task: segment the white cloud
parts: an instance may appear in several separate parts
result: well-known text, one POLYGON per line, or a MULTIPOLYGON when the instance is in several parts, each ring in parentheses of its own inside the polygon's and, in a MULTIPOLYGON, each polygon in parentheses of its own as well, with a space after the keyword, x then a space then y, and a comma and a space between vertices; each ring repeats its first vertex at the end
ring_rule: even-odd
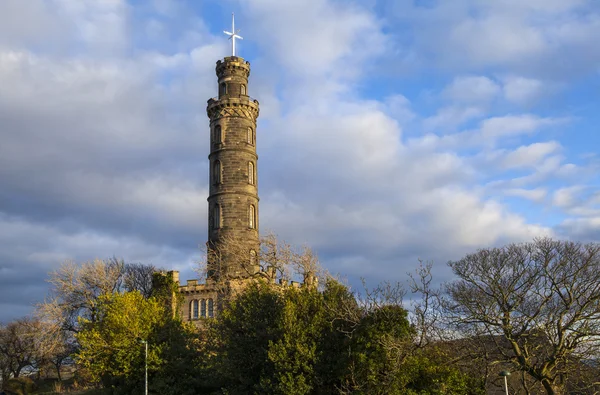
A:
POLYGON ((438 1, 425 6, 417 2, 401 1, 388 2, 389 17, 395 19, 391 24, 401 22, 400 27, 409 24, 417 33, 410 37, 415 37, 408 50, 418 55, 423 66, 432 66, 445 70, 449 68, 459 72, 478 72, 491 69, 502 72, 523 73, 526 77, 535 76, 576 78, 595 71, 600 60, 600 49, 593 43, 600 32, 600 13, 597 3, 592 0, 519 1, 513 0, 486 1, 478 0, 456 0, 451 2, 438 1), (568 61, 557 61, 557 59, 568 59, 568 61))
POLYGON ((256 31, 255 36, 263 40, 263 48, 269 52, 273 61, 279 62, 285 71, 317 79, 327 76, 332 76, 337 79, 342 78, 355 78, 363 62, 373 56, 381 54, 385 50, 386 38, 380 31, 381 23, 369 10, 350 3, 334 3, 324 0, 292 0, 288 1, 268 0, 260 0, 242 4, 248 14, 253 18, 256 31))
POLYGON ((547 189, 543 188, 528 189, 516 188, 508 189, 504 191, 504 195, 518 197, 540 203, 544 201, 548 194, 547 189))
POLYGON ((528 167, 532 167, 537 165, 549 155, 557 152, 561 147, 559 143, 555 141, 548 141, 550 142, 534 143, 527 146, 521 146, 505 155, 502 161, 502 167, 505 169, 528 167))
POLYGON ((498 117, 492 117, 481 122, 481 137, 487 142, 494 142, 499 139, 507 137, 516 136, 524 134, 531 134, 537 132, 540 128, 558 123, 559 120, 548 118, 541 118, 535 115, 527 114, 521 115, 510 115, 498 117))
POLYGON ((124 0, 106 0, 98 2, 84 2, 76 0, 52 0, 53 6, 57 8, 60 15, 75 26, 75 39, 84 43, 88 49, 97 54, 113 54, 118 53, 128 47, 130 41, 128 31, 128 6, 124 0))
POLYGON ((444 96, 450 100, 471 103, 477 103, 488 102, 494 99, 500 92, 500 87, 496 82, 485 76, 461 76, 455 78, 444 90, 442 94, 444 96))
POLYGON ((482 108, 475 106, 447 106, 439 109, 435 115, 424 119, 423 124, 424 129, 428 131, 445 130, 456 128, 468 121, 484 116, 485 112, 482 108))
POLYGON ((521 105, 528 105, 530 106, 536 103, 545 93, 549 93, 551 90, 547 82, 546 84, 542 81, 536 79, 514 76, 510 76, 503 80, 504 84, 503 89, 505 98, 509 101, 521 105))
POLYGON ((560 188, 554 192, 552 201, 554 205, 563 208, 567 208, 573 206, 577 200, 576 195, 580 194, 584 190, 584 186, 577 185, 575 186, 566 187, 564 188, 560 188))

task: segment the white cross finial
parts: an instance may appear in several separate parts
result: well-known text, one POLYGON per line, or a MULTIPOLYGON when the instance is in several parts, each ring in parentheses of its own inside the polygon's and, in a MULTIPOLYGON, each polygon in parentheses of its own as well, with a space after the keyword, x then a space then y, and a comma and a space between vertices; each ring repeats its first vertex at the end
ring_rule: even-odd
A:
POLYGON ((232 41, 232 56, 236 56, 235 53, 235 42, 236 38, 239 39, 244 39, 236 33, 240 32, 239 28, 236 32, 235 27, 234 19, 234 15, 232 12, 232 27, 231 32, 225 31, 223 32, 226 34, 231 37, 228 38, 232 41))

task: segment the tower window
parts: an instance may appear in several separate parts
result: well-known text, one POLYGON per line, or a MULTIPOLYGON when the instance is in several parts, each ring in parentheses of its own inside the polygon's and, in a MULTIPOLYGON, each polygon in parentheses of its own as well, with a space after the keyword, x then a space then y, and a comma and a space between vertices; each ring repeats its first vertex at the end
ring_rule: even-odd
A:
POLYGON ((249 208, 249 214, 248 212, 249 218, 249 226, 251 229, 255 229, 256 227, 256 209, 254 205, 250 205, 249 208))
POLYGON ((255 173, 254 166, 253 162, 248 162, 248 183, 252 185, 256 184, 255 183, 255 173))
POLYGON ((213 165, 213 182, 216 186, 216 184, 220 184, 222 181, 222 175, 221 162, 218 160, 216 160, 213 165))
POLYGON ((253 145, 254 143, 254 132, 252 128, 250 126, 247 130, 247 143, 253 145))
POLYGON ((246 95, 246 86, 242 84, 240 88, 241 95, 246 95))
POLYGON ((208 317, 214 317, 214 306, 213 299, 211 298, 209 298, 207 303, 208 309, 208 317))
POLYGON ((251 251, 250 249, 250 265, 252 266, 256 265, 257 257, 256 251, 252 249, 251 251))
POLYGON ((216 125, 214 128, 214 134, 213 138, 214 144, 218 144, 222 143, 222 130, 220 125, 216 125))
POLYGON ((207 306, 206 301, 207 300, 203 299, 201 301, 201 317, 206 317, 207 315, 207 306))
POLYGON ((219 95, 223 95, 227 94, 227 84, 223 82, 223 83, 220 84, 219 89, 219 95))
POLYGON ((213 209, 213 229, 217 229, 221 227, 221 209, 220 205, 216 204, 213 209))

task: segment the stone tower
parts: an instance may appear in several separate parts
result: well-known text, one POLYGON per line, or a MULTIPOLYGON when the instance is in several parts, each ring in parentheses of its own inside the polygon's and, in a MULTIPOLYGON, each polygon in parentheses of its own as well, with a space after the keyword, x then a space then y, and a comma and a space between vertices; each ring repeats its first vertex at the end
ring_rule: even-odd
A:
POLYGON ((250 72, 250 63, 237 56, 230 56, 216 62, 216 72, 218 79, 218 97, 208 99, 207 114, 210 120, 209 189, 208 205, 209 213, 208 239, 207 246, 209 253, 207 280, 212 281, 248 278, 257 271, 256 258, 259 246, 257 157, 256 148, 256 121, 259 114, 259 102, 248 96, 248 79, 250 72))

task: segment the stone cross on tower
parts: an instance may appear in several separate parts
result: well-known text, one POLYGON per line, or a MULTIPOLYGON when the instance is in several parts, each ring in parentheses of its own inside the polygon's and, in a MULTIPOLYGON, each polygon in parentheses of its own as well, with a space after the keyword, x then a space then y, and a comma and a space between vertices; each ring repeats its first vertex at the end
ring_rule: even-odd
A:
MULTIPOLYGON (((208 246, 209 251, 218 251, 217 255, 209 255, 207 276, 209 280, 243 279, 250 277, 258 270, 257 257, 259 250, 258 192, 256 140, 256 120, 259 114, 259 102, 248 96, 248 79, 250 72, 250 63, 237 56, 230 56, 216 62, 216 72, 218 79, 218 98, 208 99, 207 114, 210 120, 210 131, 209 178, 210 182, 208 202, 209 206, 208 246), (235 251, 227 251, 227 246, 232 240, 235 245, 235 251)), ((239 38, 234 30, 231 34, 231 39, 239 38)))
POLYGON ((232 56, 236 56, 235 51, 235 42, 236 38, 243 40, 243 38, 237 34, 240 30, 238 29, 236 32, 235 28, 234 15, 232 12, 232 27, 231 32, 226 31, 222 31, 226 34, 230 36, 229 39, 231 40, 232 44, 232 56))

